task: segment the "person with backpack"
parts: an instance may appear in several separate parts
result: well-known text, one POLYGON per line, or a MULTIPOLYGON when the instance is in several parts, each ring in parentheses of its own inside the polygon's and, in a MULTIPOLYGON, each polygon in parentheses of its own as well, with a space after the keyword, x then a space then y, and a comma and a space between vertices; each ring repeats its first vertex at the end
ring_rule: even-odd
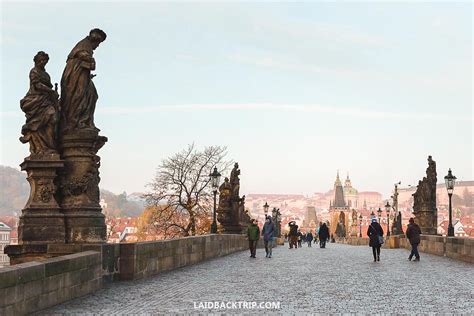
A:
POLYGON ((380 261, 380 252, 381 246, 384 242, 383 237, 384 232, 383 229, 379 223, 378 224, 376 217, 372 218, 372 222, 369 226, 367 232, 368 237, 369 235, 369 246, 372 247, 373 256, 374 258, 374 262, 380 261))
POLYGON ((267 258, 271 258, 272 256, 272 247, 273 239, 275 232, 275 226, 272 220, 271 216, 268 216, 265 221, 265 223, 262 229, 262 233, 264 241, 265 249, 267 258))
POLYGON ((295 221, 292 221, 288 223, 290 230, 288 235, 289 239, 289 249, 293 249, 293 245, 296 249, 298 248, 297 244, 298 234, 298 226, 295 221))
POLYGON ((298 247, 300 248, 302 247, 303 235, 301 231, 298 231, 297 237, 298 247))
POLYGON ((415 260, 413 261, 420 261, 420 256, 417 248, 420 242, 421 228, 415 223, 414 218, 410 218, 406 233, 406 236, 410 243, 412 248, 409 256, 408 259, 410 261, 412 260, 413 256, 415 256, 415 260))
POLYGON ((322 223, 322 224, 319 229, 319 236, 320 244, 320 248, 325 248, 326 242, 328 240, 329 236, 329 230, 326 224, 327 223, 322 223))
POLYGON ((308 247, 312 247, 313 236, 310 230, 306 235, 306 240, 308 244, 308 247))

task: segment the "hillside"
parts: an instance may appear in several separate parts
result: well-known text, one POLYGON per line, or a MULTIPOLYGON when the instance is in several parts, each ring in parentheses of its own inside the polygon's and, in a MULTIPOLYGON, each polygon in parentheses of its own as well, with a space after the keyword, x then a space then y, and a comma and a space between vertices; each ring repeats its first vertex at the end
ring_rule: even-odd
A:
MULTIPOLYGON (((15 211, 19 215, 21 210, 26 203, 29 193, 29 185, 26 179, 26 173, 10 167, 0 165, 0 216, 9 215, 14 215, 15 211)), ((107 211, 110 216, 137 216, 141 214, 144 207, 143 203, 132 196, 132 201, 125 192, 117 195, 107 190, 101 189, 101 199, 104 199, 107 206, 107 211)))

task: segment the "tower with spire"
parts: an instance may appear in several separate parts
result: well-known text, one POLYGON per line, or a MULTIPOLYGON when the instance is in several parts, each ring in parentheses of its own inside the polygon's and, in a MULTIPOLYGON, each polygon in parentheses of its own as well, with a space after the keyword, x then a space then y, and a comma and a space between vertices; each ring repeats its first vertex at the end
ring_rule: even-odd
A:
MULTIPOLYGON (((343 231, 344 231, 343 235, 346 236, 348 232, 349 225, 350 209, 346 202, 344 188, 340 179, 339 172, 338 170, 336 178, 334 185, 334 199, 330 203, 329 209, 330 217, 330 234, 336 235, 336 231, 339 235, 343 231)), ((346 184, 348 179, 350 186, 350 181, 348 178, 345 183, 346 184)))

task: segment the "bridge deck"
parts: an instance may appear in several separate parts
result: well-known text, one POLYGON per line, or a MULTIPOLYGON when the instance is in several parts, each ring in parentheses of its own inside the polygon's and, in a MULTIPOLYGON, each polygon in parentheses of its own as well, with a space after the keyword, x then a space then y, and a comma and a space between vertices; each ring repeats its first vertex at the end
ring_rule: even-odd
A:
MULTIPOLYGON (((195 303, 212 301, 227 302, 247 301, 252 302, 281 302, 281 307, 277 312, 290 313, 302 312, 331 313, 347 312, 360 313, 474 313, 474 265, 450 259, 422 253, 421 263, 407 261, 408 252, 404 249, 382 250, 381 263, 372 262, 371 248, 362 246, 358 247, 339 244, 329 244, 327 249, 317 247, 288 250, 286 245, 274 249, 274 257, 270 259, 265 258, 263 249, 257 249, 257 259, 250 259, 248 252, 242 252, 176 270, 143 280, 113 283, 91 295, 71 301, 42 312, 40 314, 65 314, 88 313, 98 314, 183 313, 206 313, 210 310, 193 308, 195 303)), ((233 312, 262 313, 263 309, 229 310, 220 309, 213 312, 226 313, 233 312)), ((270 314, 277 310, 265 310, 270 314)))

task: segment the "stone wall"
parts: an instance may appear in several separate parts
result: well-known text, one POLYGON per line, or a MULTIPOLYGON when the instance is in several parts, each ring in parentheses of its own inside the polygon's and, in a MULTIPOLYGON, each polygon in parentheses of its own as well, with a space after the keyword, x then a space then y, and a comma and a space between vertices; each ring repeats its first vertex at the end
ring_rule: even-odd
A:
POLYGON ((48 245, 48 253, 60 255, 66 251, 78 251, 78 253, 67 255, 63 255, 39 261, 26 262, 0 269, 0 315, 22 315, 40 310, 80 296, 92 293, 101 287, 105 281, 129 280, 142 278, 162 272, 197 263, 209 259, 248 249, 248 242, 243 235, 220 234, 189 237, 169 240, 135 243, 85 245, 48 245))
MULTIPOLYGON (((474 238, 450 237, 431 235, 421 235, 421 240, 418 249, 421 252, 442 256, 446 256, 455 259, 467 262, 474 263, 474 238)), ((395 235, 397 236, 392 236, 384 243, 383 248, 391 249, 398 248, 403 248, 411 250, 411 245, 404 235, 395 235)), ((357 246, 369 244, 369 238, 349 238, 339 242, 357 246)))
POLYGON ((248 242, 243 235, 220 234, 218 235, 208 235, 182 238, 173 240, 120 244, 120 279, 124 280, 139 279, 162 272, 174 269, 209 259, 226 255, 235 252, 248 249, 248 242))
POLYGON ((93 292, 102 287, 102 279, 101 254, 94 251, 88 251, 80 253, 47 259, 43 261, 35 261, 7 267, 0 269, 0 315, 22 315, 43 309, 93 292))

